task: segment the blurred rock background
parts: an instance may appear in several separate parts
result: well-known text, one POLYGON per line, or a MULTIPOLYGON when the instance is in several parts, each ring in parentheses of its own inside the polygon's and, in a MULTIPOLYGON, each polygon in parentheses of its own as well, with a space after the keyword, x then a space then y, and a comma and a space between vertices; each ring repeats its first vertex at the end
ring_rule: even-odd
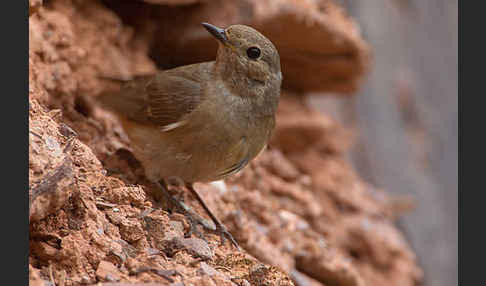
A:
POLYGON ((400 225, 418 255, 419 261, 424 270, 424 285, 436 286, 445 285, 458 285, 458 89, 458 2, 433 0, 371 0, 367 2, 342 0, 340 2, 359 24, 365 40, 370 44, 374 57, 373 69, 362 87, 354 98, 315 98, 314 102, 323 110, 339 118, 358 133, 351 155, 351 159, 359 174, 371 183, 393 193, 413 196, 416 208, 399 220, 400 225))
MULTIPOLYGON (((113 282, 113 286, 128 282, 176 285, 336 285, 457 285, 457 2, 391 0, 387 1, 273 0, 212 1, 202 0, 29 0, 29 123, 30 243, 29 270, 31 285, 93 285, 98 282, 113 282), (280 53, 284 78, 282 97, 271 147, 241 173, 222 184, 200 184, 198 190, 244 248, 245 254, 220 244, 217 236, 208 235, 208 242, 182 236, 186 227, 180 217, 163 212, 138 163, 131 157, 129 141, 114 117, 92 105, 90 98, 113 85, 98 76, 128 77, 215 58, 216 43, 200 25, 202 21, 224 26, 235 23, 248 24, 259 30, 274 42, 280 53)), ((183 193, 186 202, 197 209, 193 198, 183 193)))

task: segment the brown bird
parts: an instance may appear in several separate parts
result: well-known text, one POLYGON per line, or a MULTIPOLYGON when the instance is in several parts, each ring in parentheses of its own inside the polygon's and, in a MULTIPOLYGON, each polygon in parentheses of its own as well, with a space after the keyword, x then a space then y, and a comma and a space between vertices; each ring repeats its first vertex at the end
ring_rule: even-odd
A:
POLYGON ((260 33, 252 28, 244 25, 233 25, 223 29, 207 23, 201 24, 220 42, 215 61, 193 64, 159 72, 154 75, 136 78, 125 83, 119 92, 106 93, 98 98, 103 106, 117 114, 131 142, 135 156, 143 165, 148 179, 159 185, 173 205, 184 211, 180 203, 169 195, 166 180, 172 177, 181 178, 214 222, 223 242, 226 235, 237 248, 239 246, 227 229, 212 213, 193 187, 193 182, 209 182, 222 179, 241 170, 263 150, 275 124, 275 113, 279 101, 282 78, 279 55, 274 45, 260 33))

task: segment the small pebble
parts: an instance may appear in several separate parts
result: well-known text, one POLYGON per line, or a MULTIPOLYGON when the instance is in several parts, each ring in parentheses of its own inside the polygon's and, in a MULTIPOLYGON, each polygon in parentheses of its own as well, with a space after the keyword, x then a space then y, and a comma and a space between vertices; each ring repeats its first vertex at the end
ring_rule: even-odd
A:
POLYGON ((56 139, 51 136, 47 136, 47 137, 45 140, 45 142, 48 148, 49 149, 54 151, 54 155, 57 156, 61 155, 62 151, 59 144, 56 139))

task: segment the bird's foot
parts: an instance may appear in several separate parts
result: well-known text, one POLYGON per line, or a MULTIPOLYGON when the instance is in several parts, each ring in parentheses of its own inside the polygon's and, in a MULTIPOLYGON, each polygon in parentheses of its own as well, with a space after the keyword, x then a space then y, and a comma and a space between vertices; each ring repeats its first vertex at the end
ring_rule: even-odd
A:
POLYGON ((184 236, 187 238, 191 236, 193 234, 197 237, 207 242, 207 241, 203 233, 198 229, 198 225, 200 225, 205 229, 210 228, 207 221, 202 218, 198 216, 194 216, 194 215, 188 212, 187 211, 184 215, 188 221, 190 229, 186 232, 184 236))
POLYGON ((207 242, 202 232, 198 229, 198 225, 201 225, 205 229, 214 230, 210 223, 200 216, 195 212, 181 200, 176 198, 169 195, 170 199, 168 200, 169 204, 170 213, 177 212, 181 214, 186 218, 190 228, 184 235, 187 238, 193 234, 197 237, 202 239, 207 242))
POLYGON ((226 238, 228 238, 233 245, 239 250, 241 250, 238 244, 232 235, 223 224, 218 222, 216 225, 216 230, 213 231, 220 236, 220 241, 221 245, 225 243, 226 238))
POLYGON ((190 237, 193 234, 202 239, 207 241, 204 236, 199 230, 197 226, 200 225, 204 229, 212 233, 216 234, 220 236, 220 244, 223 245, 228 238, 232 244, 239 250, 241 250, 238 244, 232 235, 222 223, 217 222, 215 227, 206 220, 202 218, 198 215, 188 212, 184 214, 188 221, 190 225, 190 230, 186 233, 186 237, 190 237))
POLYGON ((184 215, 188 221, 190 227, 189 231, 185 233, 185 237, 189 237, 193 234, 199 238, 207 242, 206 238, 205 238, 203 233, 198 229, 198 225, 210 232, 211 232, 220 236, 220 241, 221 245, 225 243, 227 237, 233 245, 239 250, 241 250, 238 244, 234 238, 224 225, 212 214, 204 203, 199 197, 195 191, 198 199, 211 217, 214 225, 210 223, 195 212, 188 206, 183 202, 173 197, 168 191, 167 185, 164 183, 163 185, 159 183, 160 188, 162 189, 169 205, 171 212, 175 211, 180 213, 184 215))
POLYGON ((212 233, 216 234, 220 236, 220 244, 223 245, 228 238, 232 244, 240 251, 240 247, 232 235, 223 224, 218 221, 216 224, 216 228, 213 224, 211 224, 205 219, 201 217, 190 209, 189 207, 185 206, 186 210, 184 215, 188 220, 190 226, 190 230, 185 234, 185 237, 189 237, 193 234, 207 242, 202 232, 198 228, 198 224, 204 229, 212 233))
POLYGON ((205 209, 206 212, 210 217, 214 224, 215 224, 216 228, 211 227, 211 228, 206 227, 206 229, 210 230, 210 231, 219 235, 221 239, 221 244, 225 244, 224 243, 227 237, 235 247, 239 250, 241 250, 238 244, 234 238, 224 225, 223 225, 211 211, 204 201, 199 195, 197 191, 194 188, 192 184, 186 184, 186 188, 191 191, 196 198, 199 202, 201 206, 205 209))

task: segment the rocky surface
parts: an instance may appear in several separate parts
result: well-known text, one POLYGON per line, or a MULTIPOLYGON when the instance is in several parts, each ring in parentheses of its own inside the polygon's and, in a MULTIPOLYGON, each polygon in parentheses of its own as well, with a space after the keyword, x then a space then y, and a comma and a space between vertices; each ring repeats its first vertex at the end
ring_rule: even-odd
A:
MULTIPOLYGON (((130 143, 115 118, 92 104, 90 98, 114 84, 99 77, 108 75, 129 76, 154 72, 157 64, 148 56, 156 50, 153 41, 162 37, 157 30, 168 29, 168 24, 151 21, 138 26, 123 18, 122 8, 133 4, 146 7, 143 1, 122 1, 116 8, 112 2, 54 0, 50 1, 30 1, 29 37, 29 158, 30 236, 29 277, 31 285, 102 285, 120 286, 129 285, 377 285, 418 285, 422 274, 408 245, 394 225, 396 199, 362 181, 345 160, 350 134, 331 118, 312 110, 301 102, 301 94, 284 90, 278 113, 276 130, 269 148, 240 173, 223 182, 194 185, 209 205, 243 247, 241 253, 228 244, 220 245, 219 236, 206 234, 207 242, 194 236, 184 237, 189 228, 183 215, 166 213, 155 187, 145 179, 140 165, 130 152, 130 143)), ((313 47, 323 54, 336 52, 332 38, 342 38, 356 54, 348 76, 338 80, 330 74, 340 74, 339 66, 324 64, 321 88, 332 90, 338 87, 353 90, 362 71, 355 59, 368 56, 352 22, 324 22, 325 11, 339 8, 327 1, 261 1, 246 1, 259 9, 257 18, 273 23, 286 22, 278 17, 287 17, 282 6, 293 5, 290 14, 301 13, 322 17, 316 30, 301 23, 302 35, 321 35, 313 47)), ((207 14, 220 15, 213 4, 186 5, 188 1, 144 1, 185 5, 174 8, 187 13, 187 24, 175 22, 181 38, 191 34, 188 24, 207 14)), ((165 58, 176 63, 175 57, 194 54, 210 56, 212 52, 202 46, 188 44, 185 50, 177 48, 170 53, 159 51, 158 65, 165 58)), ((316 66, 299 63, 294 66, 283 60, 288 86, 292 86, 292 72, 316 66)), ((174 187, 185 202, 200 213, 204 213, 187 191, 174 187)), ((274 25, 257 26, 274 37, 277 46, 284 43, 274 25)), ((305 89, 312 89, 312 83, 293 79, 305 89)), ((243 15, 245 9, 233 8, 236 14, 243 15)), ((281 55, 288 55, 295 48, 290 48, 281 55)), ((166 34, 165 42, 173 38, 166 34)))

